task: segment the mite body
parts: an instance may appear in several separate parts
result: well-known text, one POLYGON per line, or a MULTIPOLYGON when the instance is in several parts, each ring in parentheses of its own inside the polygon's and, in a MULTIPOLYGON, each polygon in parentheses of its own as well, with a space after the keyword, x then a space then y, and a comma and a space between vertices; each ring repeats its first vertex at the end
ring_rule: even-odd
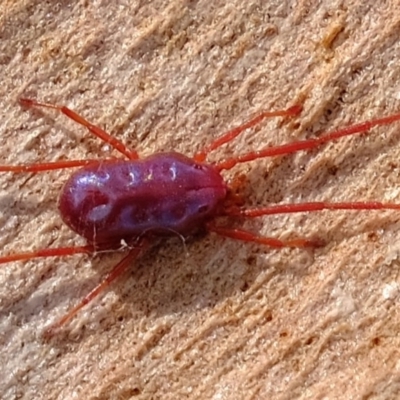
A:
POLYGON ((189 236, 206 227, 205 223, 216 215, 227 194, 227 187, 220 173, 211 165, 197 162, 181 154, 180 153, 159 153, 140 160, 113 160, 83 167, 71 175, 64 186, 59 199, 59 208, 62 219, 68 226, 91 243, 100 247, 118 245, 123 241, 129 244, 144 234, 189 236))

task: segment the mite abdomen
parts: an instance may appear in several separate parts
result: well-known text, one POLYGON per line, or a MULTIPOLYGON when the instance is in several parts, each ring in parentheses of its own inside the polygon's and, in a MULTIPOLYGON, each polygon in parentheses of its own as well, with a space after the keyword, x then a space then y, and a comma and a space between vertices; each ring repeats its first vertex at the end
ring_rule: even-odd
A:
POLYGON ((209 217, 214 217, 219 206, 226 196, 227 188, 220 173, 212 166, 198 163, 178 153, 160 153, 144 159, 132 161, 118 160, 105 162, 84 167, 74 173, 65 184, 59 199, 59 207, 62 218, 67 225, 90 242, 95 244, 118 243, 122 240, 128 241, 145 233, 154 233, 190 235, 202 227, 209 217))

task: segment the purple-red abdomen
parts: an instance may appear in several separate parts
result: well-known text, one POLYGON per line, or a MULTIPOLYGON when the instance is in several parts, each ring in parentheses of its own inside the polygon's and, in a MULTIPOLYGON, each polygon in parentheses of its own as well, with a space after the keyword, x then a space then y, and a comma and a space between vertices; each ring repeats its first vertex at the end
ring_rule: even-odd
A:
POLYGON ((178 234, 187 236, 203 228, 206 221, 215 216, 227 193, 227 187, 219 172, 210 165, 198 163, 178 153, 160 153, 141 160, 133 161, 118 160, 89 165, 75 172, 65 184, 59 199, 59 207, 62 218, 69 227, 92 243, 99 245, 118 244, 123 240, 127 242, 141 235, 150 233, 171 235, 178 234))

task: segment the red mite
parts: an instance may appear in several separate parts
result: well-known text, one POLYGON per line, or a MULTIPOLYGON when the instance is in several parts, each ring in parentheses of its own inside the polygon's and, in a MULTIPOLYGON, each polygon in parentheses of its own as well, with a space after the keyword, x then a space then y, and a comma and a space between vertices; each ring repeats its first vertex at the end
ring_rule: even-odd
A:
POLYGON ((191 158, 175 152, 159 153, 140 160, 138 154, 110 135, 66 107, 43 103, 28 99, 20 99, 21 105, 51 108, 59 111, 85 127, 92 133, 126 156, 129 160, 76 160, 15 166, 0 166, 0 172, 39 172, 65 168, 82 167, 71 175, 65 184, 59 199, 59 208, 62 219, 70 228, 88 241, 87 246, 52 248, 0 257, 0 263, 41 257, 60 256, 116 249, 126 244, 129 252, 92 291, 64 316, 46 329, 45 335, 50 336, 126 270, 133 261, 150 246, 155 237, 176 235, 187 237, 201 230, 205 230, 234 239, 262 244, 277 248, 284 247, 317 247, 323 244, 320 240, 295 239, 286 241, 262 236, 243 230, 220 225, 215 222, 217 217, 226 216, 258 217, 266 215, 327 210, 365 210, 400 209, 400 204, 373 202, 354 202, 336 203, 320 202, 270 205, 266 207, 251 209, 236 205, 229 198, 229 188, 221 174, 221 170, 229 170, 238 164, 261 158, 293 153, 303 150, 309 150, 342 137, 364 132, 375 126, 389 124, 400 120, 400 114, 361 123, 313 138, 251 152, 211 164, 203 162, 210 152, 232 140, 267 117, 280 116, 286 117, 299 115, 301 106, 294 106, 284 111, 264 112, 242 125, 233 129, 211 143, 191 158))

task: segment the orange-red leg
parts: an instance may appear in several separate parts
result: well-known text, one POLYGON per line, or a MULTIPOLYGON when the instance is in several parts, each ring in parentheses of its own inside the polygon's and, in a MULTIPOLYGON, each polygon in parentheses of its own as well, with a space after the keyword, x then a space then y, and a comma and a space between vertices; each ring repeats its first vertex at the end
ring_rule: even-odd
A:
POLYGON ((293 116, 297 115, 302 111, 302 106, 296 105, 286 110, 281 110, 269 112, 263 112, 245 123, 229 131, 209 144, 201 151, 194 155, 193 159, 199 162, 203 162, 207 156, 210 152, 231 141, 247 129, 252 128, 263 120, 267 118, 279 116, 293 116))
POLYGON ((323 246, 325 243, 322 241, 317 239, 313 240, 299 238, 290 240, 280 240, 275 238, 267 237, 255 234, 245 230, 235 228, 231 228, 219 226, 210 223, 207 225, 208 231, 213 232, 221 236, 227 237, 232 239, 255 243, 275 248, 292 247, 297 248, 301 248, 312 247, 314 248, 323 246))
POLYGON ((64 106, 60 106, 51 104, 38 102, 34 100, 25 98, 20 98, 20 104, 24 106, 31 107, 42 107, 49 108, 57 110, 76 122, 82 125, 88 129, 91 133, 110 145, 115 149, 130 159, 134 160, 139 158, 137 153, 135 150, 131 150, 120 141, 103 130, 99 127, 92 124, 85 119, 81 116, 72 110, 64 106))
MULTIPOLYGON (((284 214, 306 212, 314 212, 326 210, 400 210, 400 204, 375 202, 340 202, 336 203, 324 202, 307 202, 309 203, 287 204, 280 204, 250 209, 239 207, 232 207, 224 211, 224 215, 230 216, 253 217, 257 217, 269 215, 284 214)), ((287 247, 319 247, 325 244, 320 240, 297 239, 285 241, 273 238, 261 236, 250 232, 239 229, 223 227, 208 223, 207 227, 210 232, 216 233, 222 236, 244 241, 257 243, 276 248, 287 247)))
POLYGON ((387 125, 400 120, 400 114, 395 114, 390 116, 378 119, 368 121, 340 129, 333 132, 324 134, 317 138, 293 142, 279 146, 268 147, 258 151, 254 151, 227 159, 217 163, 215 165, 218 170, 227 170, 233 168, 236 164, 252 161, 261 158, 270 157, 294 153, 303 150, 310 150, 328 142, 336 140, 342 137, 358 134, 365 132, 373 127, 378 126, 387 125))
POLYGON ((139 255, 147 249, 151 245, 147 239, 141 239, 129 252, 104 278, 96 287, 65 315, 46 329, 44 333, 44 337, 50 338, 56 330, 60 328, 74 317, 83 307, 89 303, 109 286, 116 279, 123 274, 134 260, 138 258, 139 255))
POLYGON ((372 201, 370 202, 340 202, 336 203, 324 202, 313 202, 293 204, 280 204, 250 209, 240 208, 233 208, 226 210, 223 214, 233 216, 256 217, 261 216, 279 214, 297 213, 302 212, 313 212, 327 210, 400 210, 400 204, 376 202, 372 201))
POLYGON ((43 249, 31 252, 20 253, 12 254, 5 256, 0 257, 0 264, 17 261, 25 261, 36 258, 47 257, 67 256, 76 254, 91 253, 97 251, 93 245, 84 245, 86 246, 66 247, 43 249))
POLYGON ((99 164, 99 160, 92 160, 65 160, 53 162, 38 163, 34 164, 16 165, 0 165, 0 172, 12 172, 16 173, 41 172, 53 170, 64 169, 83 166, 95 163, 95 164, 99 164))

